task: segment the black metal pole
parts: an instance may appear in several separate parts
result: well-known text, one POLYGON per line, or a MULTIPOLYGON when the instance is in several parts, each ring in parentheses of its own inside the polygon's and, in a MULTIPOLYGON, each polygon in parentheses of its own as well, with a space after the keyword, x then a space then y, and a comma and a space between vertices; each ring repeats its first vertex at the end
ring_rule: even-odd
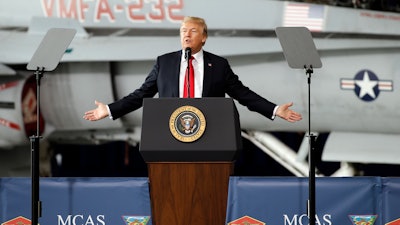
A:
POLYGON ((31 192, 32 190, 31 213, 31 225, 38 225, 38 218, 41 217, 41 203, 39 199, 39 176, 40 178, 39 169, 39 161, 40 153, 39 155, 40 147, 40 120, 40 81, 43 75, 44 68, 38 68, 35 72, 36 77, 37 89, 37 110, 36 108, 37 116, 37 128, 36 135, 30 136, 31 148, 31 177, 32 187, 31 192))
POLYGON ((316 193, 315 195, 316 190, 315 185, 316 187, 315 180, 315 172, 314 167, 315 169, 314 154, 315 153, 314 144, 316 139, 316 135, 311 134, 309 138, 310 145, 309 158, 310 163, 309 164, 310 168, 309 175, 309 213, 308 211, 309 217, 309 225, 315 225, 316 205, 316 193))
POLYGON ((309 137, 309 196, 308 205, 307 210, 308 208, 309 225, 315 225, 316 204, 315 195, 315 161, 314 163, 315 141, 316 137, 315 135, 311 133, 311 76, 313 72, 313 69, 311 65, 308 69, 305 65, 305 67, 308 80, 308 119, 309 125, 308 123, 309 129, 308 135, 309 137))

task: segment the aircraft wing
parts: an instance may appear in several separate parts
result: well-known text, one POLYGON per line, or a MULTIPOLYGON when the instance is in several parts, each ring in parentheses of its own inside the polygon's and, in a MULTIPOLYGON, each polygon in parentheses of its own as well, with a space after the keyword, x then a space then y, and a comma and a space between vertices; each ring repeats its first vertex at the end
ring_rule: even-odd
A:
POLYGON ((327 161, 341 162, 344 161, 354 163, 363 163, 367 164, 371 163, 380 164, 399 164, 400 152, 397 147, 400 145, 400 134, 366 133, 338 132, 331 132, 325 144, 324 151, 323 150, 322 160, 327 161))
POLYGON ((9 67, 3 64, 0 64, 0 76, 16 75, 16 71, 9 67))

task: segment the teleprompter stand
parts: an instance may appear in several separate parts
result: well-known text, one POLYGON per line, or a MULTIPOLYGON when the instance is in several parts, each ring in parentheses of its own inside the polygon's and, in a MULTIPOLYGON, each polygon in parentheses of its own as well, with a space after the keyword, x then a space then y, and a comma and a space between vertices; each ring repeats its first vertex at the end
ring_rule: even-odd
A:
POLYGON ((54 71, 65 51, 75 35, 76 31, 74 29, 52 28, 46 34, 27 66, 27 70, 35 71, 34 73, 36 77, 37 89, 37 128, 36 135, 30 136, 31 148, 31 167, 32 189, 32 201, 31 206, 32 211, 31 225, 38 225, 38 218, 41 217, 41 202, 39 199, 39 155, 40 145, 39 143, 41 138, 40 133, 40 82, 45 71, 54 71))
POLYGON ((311 133, 311 106, 310 102, 311 90, 311 77, 314 68, 322 68, 322 63, 319 56, 311 36, 311 34, 307 28, 303 27, 276 27, 276 33, 282 47, 284 55, 290 67, 296 69, 304 69, 307 76, 308 84, 308 116, 309 124, 308 122, 309 129, 308 133, 309 139, 309 197, 307 209, 308 209, 309 223, 311 225, 315 225, 316 204, 315 203, 315 166, 316 136, 311 133))

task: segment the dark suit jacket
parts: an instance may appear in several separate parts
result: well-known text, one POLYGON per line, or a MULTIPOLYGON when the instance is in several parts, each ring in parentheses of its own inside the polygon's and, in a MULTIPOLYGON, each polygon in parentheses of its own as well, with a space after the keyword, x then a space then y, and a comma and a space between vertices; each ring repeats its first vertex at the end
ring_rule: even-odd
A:
MULTIPOLYGON (((243 85, 236 74, 234 74, 228 62, 225 58, 218 56, 208 52, 204 51, 204 64, 203 97, 225 97, 225 93, 231 97, 239 101, 240 104, 247 106, 249 110, 257 112, 271 119, 276 105, 270 102, 249 89, 249 88, 243 85)), ((141 107, 143 103, 143 98, 150 98, 155 96, 158 91, 160 97, 179 97, 179 80, 181 61, 181 57, 182 51, 177 51, 162 55, 158 57, 154 66, 142 86, 120 100, 108 105, 114 120, 141 107)))

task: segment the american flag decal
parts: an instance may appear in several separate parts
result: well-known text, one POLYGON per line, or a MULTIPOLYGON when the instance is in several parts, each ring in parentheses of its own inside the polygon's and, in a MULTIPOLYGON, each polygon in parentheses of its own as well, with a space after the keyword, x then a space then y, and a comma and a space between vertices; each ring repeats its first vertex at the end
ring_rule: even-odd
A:
POLYGON ((325 6, 323 5, 304 4, 298 3, 287 3, 284 10, 283 26, 288 27, 294 26, 297 27, 307 27, 311 31, 323 31, 325 12, 325 6))

